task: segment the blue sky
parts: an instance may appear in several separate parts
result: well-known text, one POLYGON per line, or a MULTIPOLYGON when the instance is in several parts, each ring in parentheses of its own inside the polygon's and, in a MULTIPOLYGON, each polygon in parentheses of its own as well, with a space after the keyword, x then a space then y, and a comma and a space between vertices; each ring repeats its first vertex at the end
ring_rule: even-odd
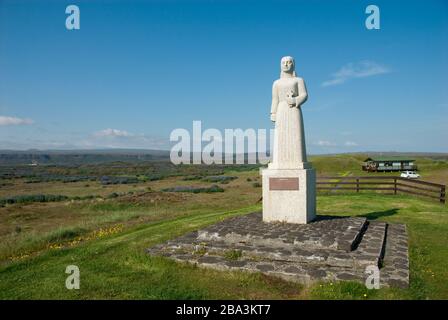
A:
POLYGON ((296 72, 305 79, 309 95, 308 101, 303 107, 308 152, 313 153, 364 151, 403 151, 448 152, 448 3, 444 1, 111 1, 0 1, 0 149, 71 149, 112 147, 166 149, 171 131, 177 128, 192 129, 192 120, 201 120, 203 128, 272 128, 269 118, 272 82, 278 78, 280 58, 286 54, 296 57, 296 72), (81 29, 69 31, 65 27, 65 7, 70 4, 78 5, 81 12, 81 29), (380 7, 381 30, 368 30, 365 26, 365 9, 370 3, 380 7))

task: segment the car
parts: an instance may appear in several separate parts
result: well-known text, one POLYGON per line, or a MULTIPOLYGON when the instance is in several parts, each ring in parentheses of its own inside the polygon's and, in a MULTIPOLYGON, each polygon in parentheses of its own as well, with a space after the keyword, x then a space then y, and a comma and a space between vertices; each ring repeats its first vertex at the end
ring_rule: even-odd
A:
POLYGON ((405 171, 401 173, 400 177, 405 178, 412 179, 416 179, 420 178, 420 175, 414 171, 405 171))

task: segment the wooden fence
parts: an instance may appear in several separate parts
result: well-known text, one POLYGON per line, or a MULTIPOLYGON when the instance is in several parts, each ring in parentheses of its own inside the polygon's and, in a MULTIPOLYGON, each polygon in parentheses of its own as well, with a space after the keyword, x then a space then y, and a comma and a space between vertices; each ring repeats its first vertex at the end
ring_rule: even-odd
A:
POLYGON ((345 191, 354 191, 359 192, 365 190, 369 190, 385 192, 391 191, 389 192, 395 195, 399 193, 399 192, 409 194, 426 197, 439 200, 441 203, 445 204, 446 195, 445 191, 446 189, 445 185, 419 180, 414 180, 398 177, 376 176, 349 176, 345 177, 325 176, 317 176, 317 190, 323 190, 328 192, 345 191))

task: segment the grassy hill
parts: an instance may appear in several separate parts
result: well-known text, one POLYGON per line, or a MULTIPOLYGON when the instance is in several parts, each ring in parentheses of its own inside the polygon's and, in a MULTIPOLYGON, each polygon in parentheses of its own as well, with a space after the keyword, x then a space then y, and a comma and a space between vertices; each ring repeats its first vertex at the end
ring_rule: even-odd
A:
POLYGON ((447 276, 448 250, 446 246, 448 231, 448 207, 403 196, 346 195, 342 196, 319 196, 318 201, 318 211, 322 214, 338 214, 360 216, 392 222, 407 223, 410 240, 411 287, 407 289, 391 289, 369 290, 361 284, 349 282, 333 283, 316 283, 311 288, 258 274, 248 274, 241 272, 222 272, 200 269, 194 266, 178 264, 166 259, 149 257, 144 251, 147 247, 193 230, 232 216, 259 210, 260 206, 252 206, 226 211, 201 210, 184 212, 182 216, 174 217, 161 215, 157 221, 136 225, 126 229, 110 229, 73 245, 66 241, 55 242, 50 248, 36 255, 21 258, 0 268, 0 299, 39 299, 236 299, 428 299, 448 299, 448 287, 447 276), (81 273, 81 290, 67 290, 64 286, 66 265, 78 265, 81 273))
MULTIPOLYGON (((319 194, 318 199, 318 214, 363 216, 384 221, 404 223, 408 226, 410 241, 411 288, 407 290, 387 289, 368 291, 364 286, 354 283, 316 284, 310 288, 261 275, 201 270, 191 266, 177 264, 162 258, 151 258, 144 252, 147 247, 228 217, 260 210, 261 184, 257 166, 174 166, 164 160, 135 162, 89 163, 76 166, 57 165, 39 166, 0 166, 0 199, 17 199, 0 206, 0 298, 62 298, 88 299, 93 298, 154 299, 177 298, 254 298, 308 299, 318 298, 341 299, 379 299, 386 298, 421 299, 448 298, 448 286, 446 266, 448 262, 448 208, 436 202, 407 196, 395 196, 371 193, 353 194, 319 194), (70 264, 79 265, 81 272, 81 290, 65 290, 65 267, 70 264), (222 190, 222 192, 167 192, 163 190, 222 190)), ((312 156, 311 160, 319 175, 368 175, 360 169, 366 154, 312 156)), ((446 184, 448 175, 447 159, 420 155, 417 160, 422 177, 446 184)))
MULTIPOLYGON (((388 173, 369 173, 361 170, 363 161, 373 154, 341 154, 339 155, 333 155, 311 156, 310 159, 317 171, 317 175, 351 175, 355 176, 378 175, 400 175, 396 172, 388 173)), ((424 180, 444 184, 448 184, 448 156, 429 154, 411 154, 410 156, 414 158, 419 170, 419 172, 424 180)))

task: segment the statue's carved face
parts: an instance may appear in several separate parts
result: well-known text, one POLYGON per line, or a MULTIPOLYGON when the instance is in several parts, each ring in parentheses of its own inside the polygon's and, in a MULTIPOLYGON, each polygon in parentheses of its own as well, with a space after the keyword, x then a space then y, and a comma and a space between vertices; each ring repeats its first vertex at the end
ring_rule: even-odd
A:
POLYGON ((281 70, 284 72, 289 72, 294 71, 294 61, 292 57, 283 57, 281 61, 281 70))

